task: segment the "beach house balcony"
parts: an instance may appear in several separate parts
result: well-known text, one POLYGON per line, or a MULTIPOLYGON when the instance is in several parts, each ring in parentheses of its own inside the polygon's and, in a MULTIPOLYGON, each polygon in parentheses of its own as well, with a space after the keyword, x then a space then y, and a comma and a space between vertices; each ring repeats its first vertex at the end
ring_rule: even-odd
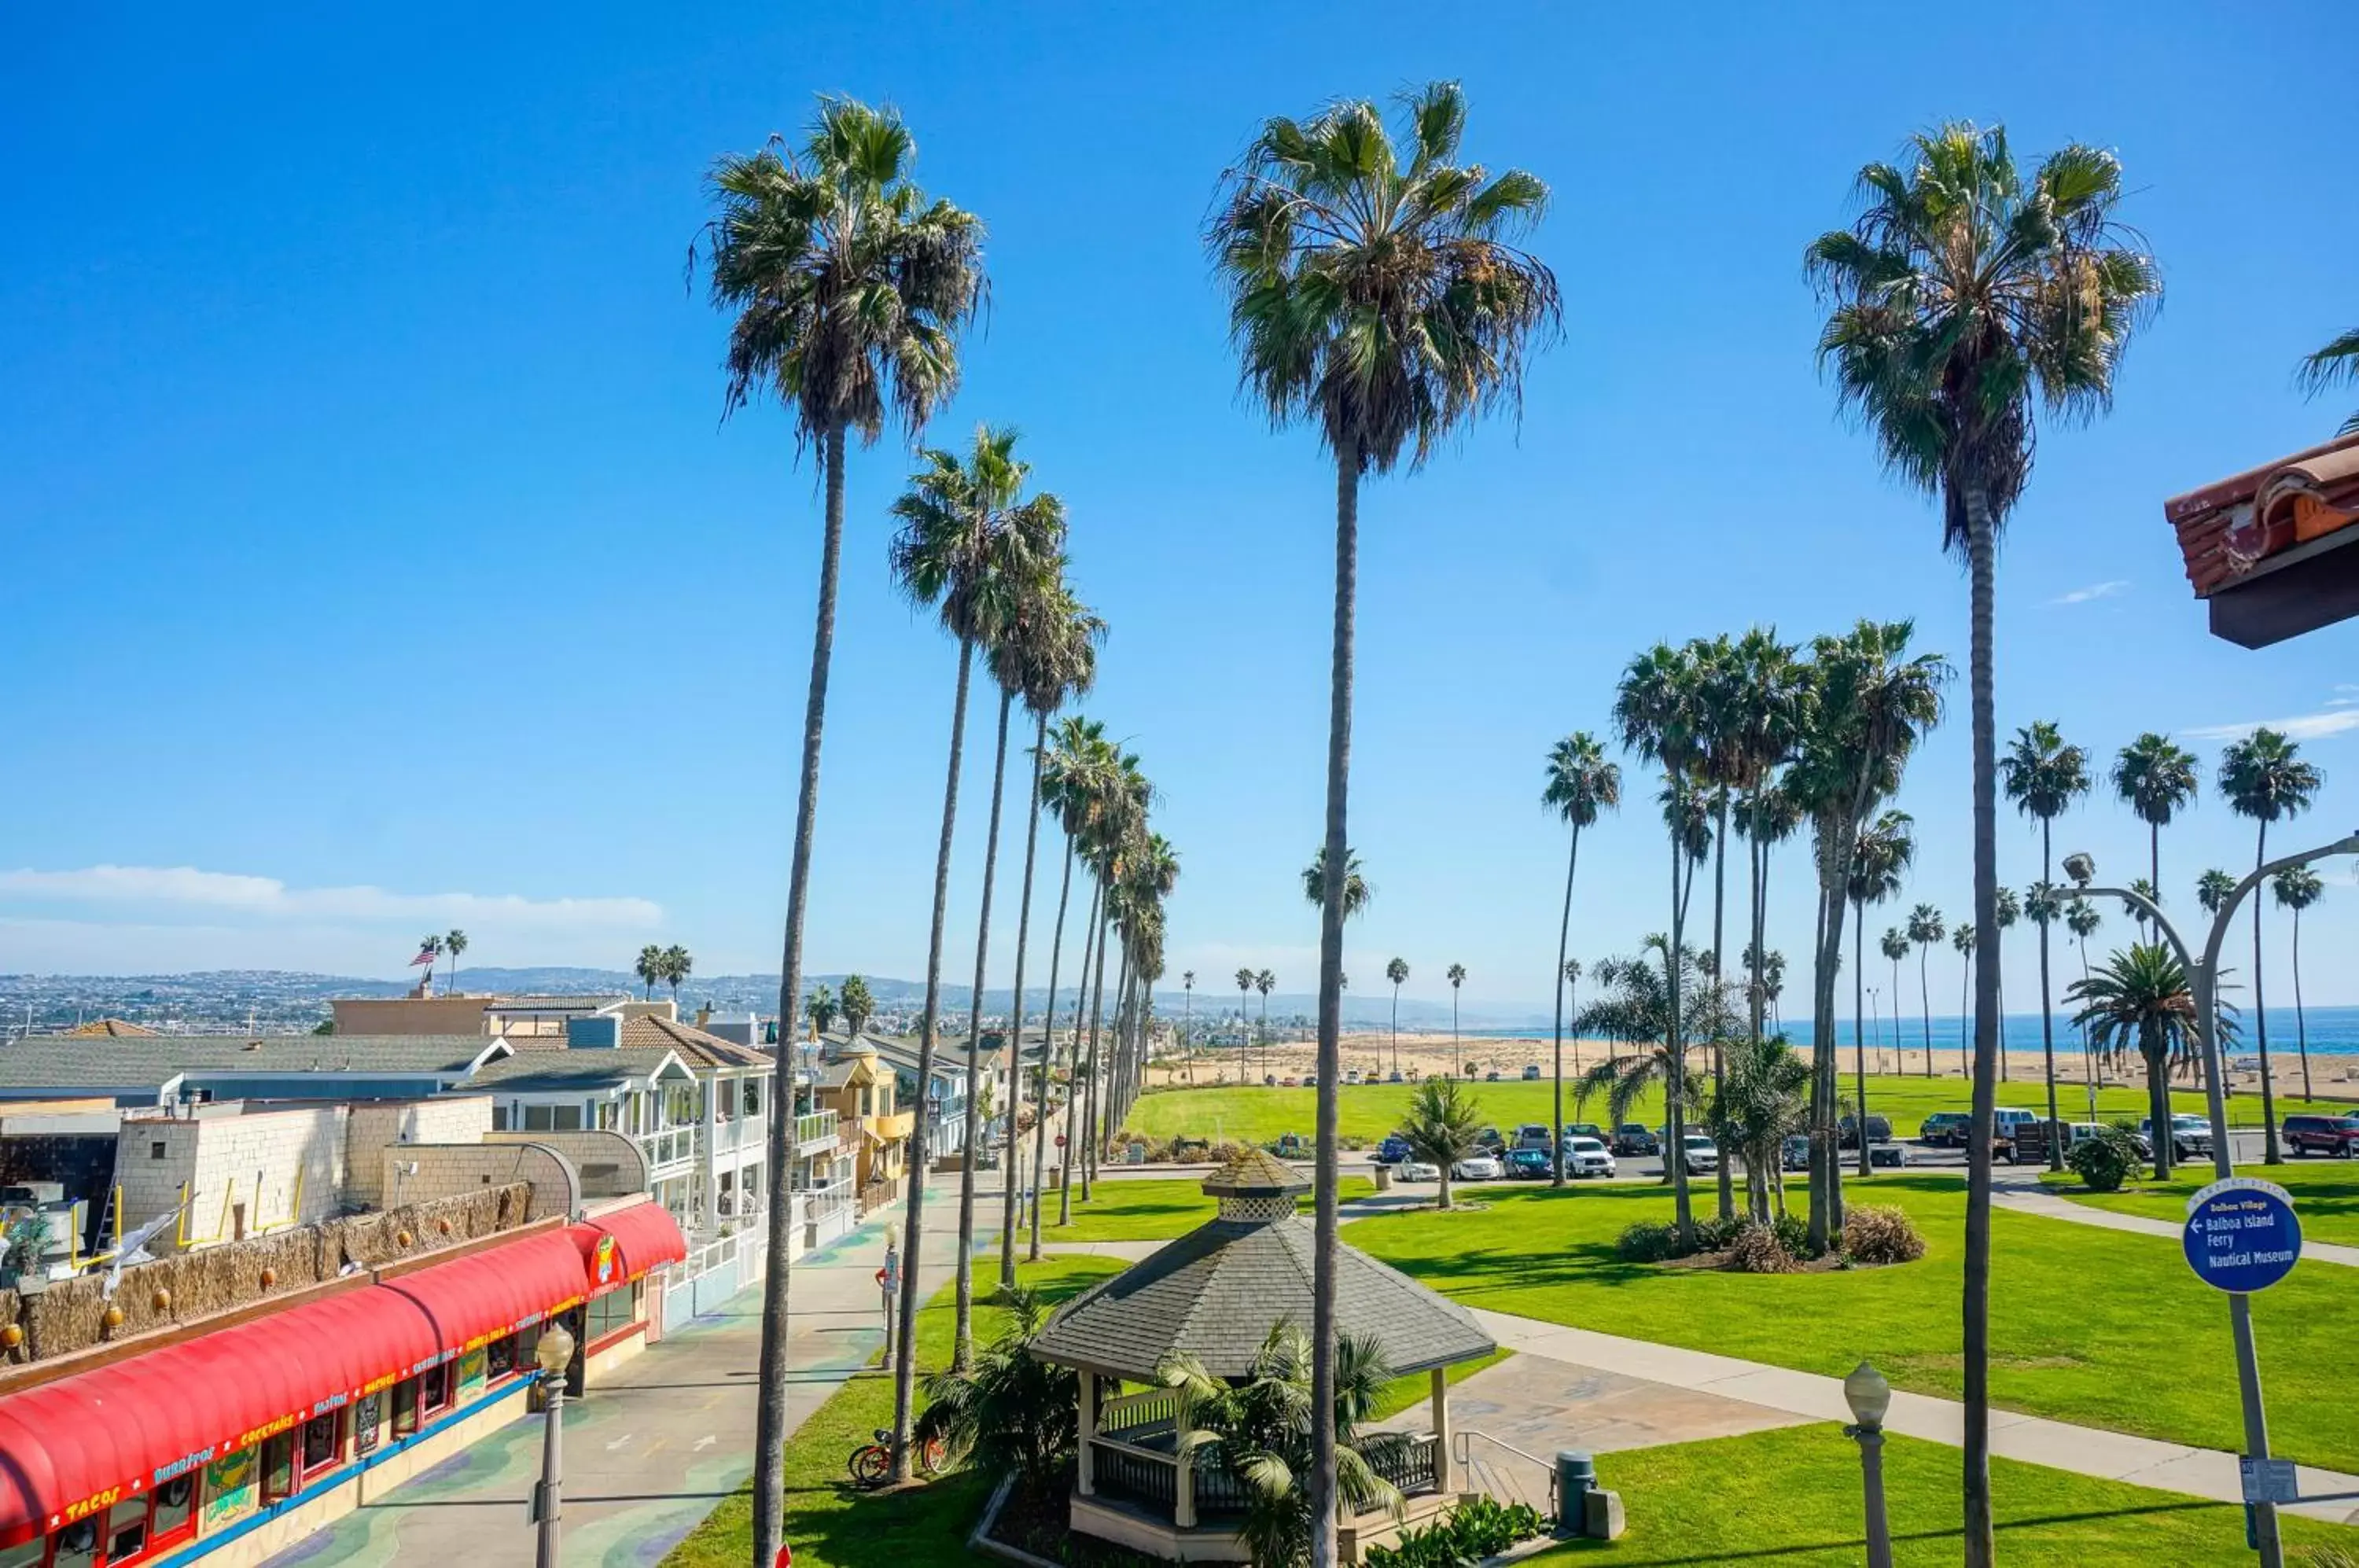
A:
POLYGON ((840 1114, 831 1109, 797 1116, 794 1128, 795 1154, 799 1159, 829 1153, 839 1147, 841 1118, 840 1114))
POLYGON ((689 1125, 663 1128, 638 1136, 636 1140, 647 1160, 651 1181, 687 1171, 695 1166, 701 1151, 701 1128, 689 1125))

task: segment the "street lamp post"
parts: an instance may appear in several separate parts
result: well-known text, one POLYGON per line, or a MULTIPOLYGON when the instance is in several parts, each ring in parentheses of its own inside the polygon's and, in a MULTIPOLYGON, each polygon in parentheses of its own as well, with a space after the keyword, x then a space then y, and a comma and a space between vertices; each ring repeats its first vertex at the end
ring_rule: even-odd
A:
POLYGON ((534 1356, 541 1375, 545 1417, 542 1475, 533 1492, 532 1517, 538 1531, 536 1568, 556 1568, 559 1562, 559 1525, 561 1482, 561 1412, 566 1376, 575 1351, 574 1337, 560 1324, 553 1324, 539 1337, 534 1356))
POLYGON ((1843 1430, 1861 1449, 1868 1568, 1892 1568, 1893 1561, 1886 1510, 1881 1451, 1884 1444, 1883 1422, 1893 1393, 1887 1380, 1864 1360, 1843 1380, 1843 1392, 1855 1421, 1843 1430))
MULTIPOLYGON (((2283 857, 2256 867, 2239 882, 2217 909, 2200 960, 2152 899, 2132 889, 2092 886, 2095 873, 2093 858, 2084 853, 2066 856, 2065 869, 2081 895, 2117 897, 2161 931, 2187 970, 2202 1060, 2216 1176, 2223 1181, 2234 1177, 2234 1162, 2225 1112, 2224 1062, 2217 1015, 2218 960, 2230 926, 2242 900, 2271 875, 2334 855, 2359 855, 2359 833, 2321 847, 2283 857)), ((2229 1301, 2247 1456, 2258 1464, 2271 1457, 2247 1292, 2230 1292, 2229 1301)), ((2283 1568, 2284 1560, 2275 1503, 2250 1503, 2254 1539, 2263 1568, 2283 1568)), ((2152 1130, 2157 1139, 2171 1136, 2166 1125, 2152 1130)))

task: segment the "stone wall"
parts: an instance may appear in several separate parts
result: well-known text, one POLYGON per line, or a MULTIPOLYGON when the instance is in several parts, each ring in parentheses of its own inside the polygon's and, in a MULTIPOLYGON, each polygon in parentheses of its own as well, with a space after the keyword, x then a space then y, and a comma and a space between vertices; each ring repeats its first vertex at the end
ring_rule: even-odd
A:
POLYGON ((583 1191, 578 1172, 571 1159, 538 1138, 518 1142, 395 1146, 382 1151, 381 1177, 386 1199, 400 1203, 465 1193, 509 1182, 529 1182, 533 1193, 528 1219, 574 1215, 580 1209, 583 1191))
POLYGON ((614 1197, 647 1192, 649 1186, 646 1158, 635 1138, 612 1130, 586 1129, 557 1132, 485 1131, 482 1142, 505 1145, 525 1143, 543 1144, 567 1156, 577 1168, 584 1198, 614 1197))
POLYGON ((484 1095, 455 1095, 419 1101, 357 1103, 350 1106, 346 1123, 345 1195, 353 1205, 376 1208, 386 1202, 384 1149, 402 1144, 462 1144, 480 1142, 492 1126, 492 1100, 484 1095))
MULTIPOLYGON (((115 1180, 123 1188, 123 1227, 127 1230, 179 1206, 184 1189, 190 1196, 184 1228, 190 1247, 201 1247, 327 1218, 342 1208, 345 1161, 344 1106, 329 1105, 235 1114, 200 1114, 191 1117, 142 1117, 125 1120, 117 1134, 115 1180)), ((151 1252, 178 1247, 183 1227, 175 1224, 150 1243, 151 1252)))
POLYGON ((0 1290, 0 1322, 23 1329, 24 1340, 4 1357, 11 1365, 49 1358, 240 1308, 342 1276, 348 1265, 358 1270, 383 1267, 523 1225, 534 1217, 534 1190, 526 1182, 511 1181, 408 1204, 398 1209, 343 1218, 171 1256, 125 1269, 111 1303, 121 1310, 124 1322, 110 1330, 105 1324, 104 1274, 58 1281, 32 1296, 0 1290))

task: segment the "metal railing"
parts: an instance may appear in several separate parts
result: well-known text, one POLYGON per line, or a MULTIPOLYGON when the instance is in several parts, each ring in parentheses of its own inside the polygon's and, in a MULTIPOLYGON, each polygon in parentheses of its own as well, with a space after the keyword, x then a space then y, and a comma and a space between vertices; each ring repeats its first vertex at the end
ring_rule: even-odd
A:
POLYGON ((1452 1433, 1452 1454, 1462 1487, 1481 1491, 1499 1500, 1524 1503, 1553 1519, 1558 1512, 1557 1473, 1553 1464, 1477 1430, 1462 1429, 1452 1433))
POLYGON ((1094 1485, 1099 1493, 1153 1507, 1169 1518, 1175 1510, 1177 1500, 1177 1457, 1101 1436, 1092 1440, 1094 1485))
POLYGON ((1371 1471, 1406 1496, 1431 1491, 1440 1485, 1439 1443, 1433 1433, 1412 1434, 1406 1443, 1372 1446, 1367 1454, 1371 1471))
POLYGON ((692 1126, 664 1129, 641 1135, 636 1139, 652 1171, 693 1160, 699 1152, 698 1129, 692 1126))

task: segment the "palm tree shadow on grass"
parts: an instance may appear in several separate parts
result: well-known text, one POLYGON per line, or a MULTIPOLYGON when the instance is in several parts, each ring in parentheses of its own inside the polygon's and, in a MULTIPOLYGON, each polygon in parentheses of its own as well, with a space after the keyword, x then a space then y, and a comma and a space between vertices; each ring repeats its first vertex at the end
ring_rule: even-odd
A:
MULTIPOLYGON (((1616 1543, 1587 1539, 1568 1540, 1552 1550, 1569 1554, 1614 1549, 1616 1568, 1684 1568, 1688 1565, 1748 1562, 1770 1562, 1804 1555, 1834 1552, 1855 1554, 1864 1552, 1864 1537, 1849 1537, 1742 1551, 1715 1551, 1711 1553, 1623 1558, 1616 1543)), ((1997 1521, 1994 1529, 2000 1537, 2027 1530, 2127 1518, 2201 1511, 2223 1512, 2239 1505, 2204 1500, 2189 1500, 2137 1508, 2087 1510, 1997 1521)), ((1962 1538, 1961 1529, 1894 1532, 1896 1543, 1953 1541, 1962 1538)))

